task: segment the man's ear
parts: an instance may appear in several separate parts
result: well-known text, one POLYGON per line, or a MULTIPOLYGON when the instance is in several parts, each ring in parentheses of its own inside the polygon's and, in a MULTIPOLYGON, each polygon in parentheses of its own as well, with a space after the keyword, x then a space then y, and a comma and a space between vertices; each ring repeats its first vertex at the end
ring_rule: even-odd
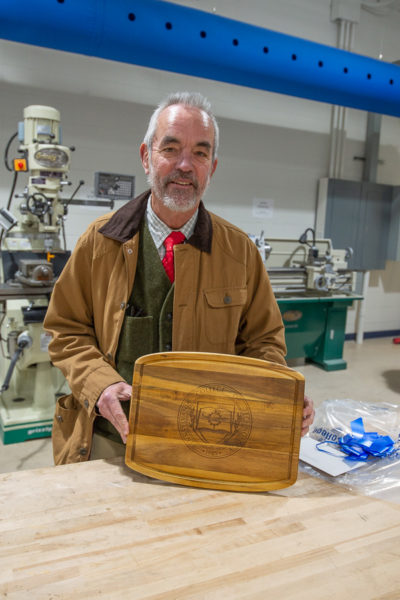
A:
POLYGON ((218 159, 215 159, 213 164, 212 167, 210 175, 210 177, 213 175, 216 169, 218 163, 218 159))
POLYGON ((148 174, 150 170, 149 157, 148 149, 146 144, 142 143, 140 147, 140 155, 142 164, 146 175, 148 174))

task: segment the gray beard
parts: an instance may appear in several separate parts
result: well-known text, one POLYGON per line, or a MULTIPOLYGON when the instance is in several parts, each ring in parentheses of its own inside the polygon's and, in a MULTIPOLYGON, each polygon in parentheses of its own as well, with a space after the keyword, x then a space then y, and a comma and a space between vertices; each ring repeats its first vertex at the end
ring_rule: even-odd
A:
MULTIPOLYGON (((182 199, 178 197, 172 197, 167 194, 162 192, 161 188, 157 184, 153 175, 152 168, 150 168, 150 172, 147 176, 147 180, 151 190, 155 192, 162 202, 165 207, 174 212, 181 212, 183 213, 191 210, 196 207, 198 200, 196 193, 194 193, 192 198, 182 202, 182 199)), ((208 179, 207 185, 204 191, 203 197, 205 193, 208 186, 209 181, 208 179)))
POLYGON ((177 199, 169 196, 166 194, 162 196, 161 200, 164 206, 170 210, 174 212, 186 212, 196 207, 197 201, 196 196, 189 200, 184 203, 177 199))

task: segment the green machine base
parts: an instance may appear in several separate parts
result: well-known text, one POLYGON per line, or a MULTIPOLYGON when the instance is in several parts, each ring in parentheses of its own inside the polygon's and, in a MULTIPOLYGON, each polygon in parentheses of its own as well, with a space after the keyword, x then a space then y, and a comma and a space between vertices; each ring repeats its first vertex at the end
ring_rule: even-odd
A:
POLYGON ((50 388, 50 394, 49 398, 46 397, 45 392, 41 393, 46 402, 41 406, 38 400, 35 404, 33 396, 30 397, 17 395, 13 387, 9 389, 0 393, 0 431, 1 439, 4 445, 24 442, 32 439, 48 437, 51 436, 52 430, 56 398, 50 388))
MULTIPOLYGON (((16 364, 8 387, 0 392, 0 433, 3 444, 12 444, 51 436, 56 403, 59 397, 70 391, 60 371, 48 361, 39 362, 28 366, 19 365, 24 359, 24 355, 16 364)), ((4 381, 5 377, 4 369, 8 366, 4 361, 0 368, 0 381, 4 381)))
POLYGON ((363 296, 309 297, 276 298, 280 309, 285 327, 285 334, 288 353, 286 359, 292 359, 305 358, 315 363, 328 371, 346 369, 347 365, 343 357, 343 347, 345 339, 345 331, 347 312, 347 308, 352 306, 354 300, 361 300, 363 296))
POLYGON ((0 418, 0 432, 2 441, 4 445, 18 443, 34 439, 47 437, 51 436, 53 421, 52 419, 40 421, 40 422, 37 421, 30 423, 8 425, 4 424, 0 418))

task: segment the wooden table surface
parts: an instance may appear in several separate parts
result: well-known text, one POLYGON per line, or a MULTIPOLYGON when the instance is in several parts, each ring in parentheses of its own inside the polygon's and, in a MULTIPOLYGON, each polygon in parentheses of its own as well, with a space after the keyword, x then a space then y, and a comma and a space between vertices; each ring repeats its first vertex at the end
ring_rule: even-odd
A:
POLYGON ((274 492, 242 493, 190 488, 151 480, 128 469, 121 458, 3 474, 0 479, 0 598, 24 600, 95 599, 138 599, 277 600, 304 599, 400 600, 400 506, 353 493, 302 473, 294 486, 274 492))

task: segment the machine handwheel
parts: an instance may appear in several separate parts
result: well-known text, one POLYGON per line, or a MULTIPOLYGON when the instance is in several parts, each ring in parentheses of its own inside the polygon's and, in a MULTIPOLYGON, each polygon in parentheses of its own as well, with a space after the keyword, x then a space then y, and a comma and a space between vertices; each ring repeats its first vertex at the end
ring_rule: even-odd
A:
POLYGON ((36 193, 28 197, 27 204, 27 208, 30 213, 36 216, 40 217, 46 214, 49 210, 49 204, 46 197, 40 193, 36 193))

